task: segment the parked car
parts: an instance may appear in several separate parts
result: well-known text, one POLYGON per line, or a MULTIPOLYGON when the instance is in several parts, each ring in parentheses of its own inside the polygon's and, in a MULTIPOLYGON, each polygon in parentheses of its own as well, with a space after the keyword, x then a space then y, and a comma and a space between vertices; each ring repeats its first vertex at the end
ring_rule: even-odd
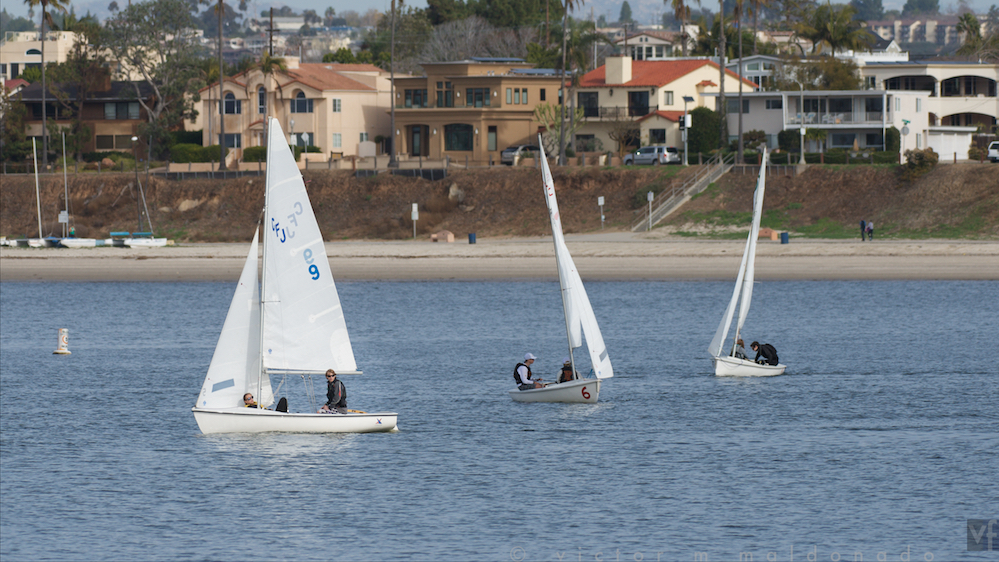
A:
POLYGON ((987 158, 993 163, 999 162, 999 141, 994 141, 989 144, 987 158))
POLYGON ((678 150, 674 147, 655 146, 641 147, 635 152, 625 155, 623 162, 624 165, 641 165, 645 164, 652 165, 668 164, 673 163, 679 164, 681 160, 678 150))
POLYGON ((532 145, 515 145, 509 147, 502 151, 501 156, 501 164, 513 165, 516 156, 524 157, 527 152, 538 154, 540 151, 539 147, 532 145))

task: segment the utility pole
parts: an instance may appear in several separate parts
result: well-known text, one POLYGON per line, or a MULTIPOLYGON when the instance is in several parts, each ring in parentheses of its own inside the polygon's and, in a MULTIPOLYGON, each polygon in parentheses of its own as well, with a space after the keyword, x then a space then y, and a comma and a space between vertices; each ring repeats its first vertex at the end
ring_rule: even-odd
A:
POLYGON ((394 88, 394 48, 395 22, 396 0, 392 0, 391 5, 391 28, 390 51, 390 125, 391 129, 390 134, 390 142, 389 167, 393 168, 397 166, 396 157, 396 133, 395 114, 396 96, 394 88))
POLYGON ((726 42, 725 29, 724 6, 724 0, 719 0, 720 8, 720 23, 719 58, 718 60, 720 73, 720 78, 719 111, 721 115, 720 124, 720 133, 719 148, 724 148, 727 144, 727 108, 725 94, 725 62, 726 42))
POLYGON ((559 142, 558 165, 565 165, 565 108, 566 104, 565 79, 565 69, 567 58, 566 54, 567 28, 568 0, 564 0, 563 28, 562 33, 563 37, 562 42, 562 62, 560 86, 560 123, 559 142))
POLYGON ((219 65, 219 84, 220 124, 220 160, 219 171, 226 171, 225 157, 226 147, 224 120, 225 118, 225 105, 223 93, 224 75, 223 56, 222 52, 223 38, 223 16, 224 4, 223 0, 218 0, 218 27, 219 41, 218 39, 219 51, 218 57, 219 65))

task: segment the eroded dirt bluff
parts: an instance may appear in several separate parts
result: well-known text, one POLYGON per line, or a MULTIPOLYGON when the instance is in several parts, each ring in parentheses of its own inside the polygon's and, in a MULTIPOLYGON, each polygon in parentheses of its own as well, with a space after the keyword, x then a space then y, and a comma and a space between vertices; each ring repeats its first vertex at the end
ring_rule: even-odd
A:
MULTIPOLYGON (((412 236, 411 203, 421 205, 417 231, 424 236, 445 228, 461 238, 471 231, 483 236, 538 236, 549 232, 539 172, 533 168, 499 168, 487 170, 454 171, 443 181, 428 181, 387 175, 359 180, 346 171, 311 171, 304 174, 317 218, 327 239, 398 239, 412 236)), ((912 184, 900 184, 892 167, 844 166, 813 166, 799 177, 772 177, 768 184, 766 208, 781 209, 790 228, 832 220, 847 227, 864 218, 902 230, 931 229, 945 224, 988 237, 999 237, 999 164, 939 165, 936 170, 912 184)), ((251 235, 263 205, 263 176, 233 179, 173 181, 152 177, 145 194, 156 233, 180 241, 246 241, 251 235)), ((597 196, 605 196, 606 229, 627 229, 645 204, 645 191, 667 189, 694 171, 669 167, 634 169, 571 168, 554 172, 564 228, 570 233, 600 230, 597 196)), ((136 192, 132 173, 69 176, 70 207, 78 237, 105 237, 111 231, 135 231, 137 224, 136 192)), ((37 235, 34 180, 32 176, 0 176, 0 235, 12 237, 37 235)), ((755 174, 729 174, 706 193, 684 206, 673 222, 722 211, 743 212, 750 210, 755 174)), ((62 176, 53 174, 41 179, 43 233, 59 233, 58 212, 64 208, 62 176)))

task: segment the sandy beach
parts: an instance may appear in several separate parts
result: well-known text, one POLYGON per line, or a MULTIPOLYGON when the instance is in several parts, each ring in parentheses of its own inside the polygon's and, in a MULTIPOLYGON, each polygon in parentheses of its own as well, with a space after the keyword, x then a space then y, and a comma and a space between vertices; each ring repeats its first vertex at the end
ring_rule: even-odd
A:
MULTIPOLYGON (((789 244, 760 240, 755 276, 760 279, 999 280, 999 241, 858 241, 792 239, 789 244)), ((556 275, 551 237, 546 238, 480 239, 473 245, 464 240, 453 243, 433 243, 428 240, 406 241, 338 241, 325 244, 336 279, 388 280, 554 279, 556 275)), ((195 243, 148 249, 111 248, 47 249, 0 247, 0 281, 236 281, 244 261, 249 244, 195 243)), ((734 279, 744 247, 744 240, 721 241, 684 238, 657 233, 615 233, 568 235, 566 241, 583 278, 597 280, 658 279, 734 279)))

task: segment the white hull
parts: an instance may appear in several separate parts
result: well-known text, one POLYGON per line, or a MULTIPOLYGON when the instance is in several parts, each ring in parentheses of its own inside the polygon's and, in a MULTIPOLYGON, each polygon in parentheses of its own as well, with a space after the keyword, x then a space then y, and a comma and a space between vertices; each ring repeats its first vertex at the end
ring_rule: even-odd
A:
POLYGON ((724 356, 713 358, 716 376, 760 377, 782 375, 786 369, 786 365, 780 364, 773 366, 764 364, 762 365, 749 360, 740 359, 733 357, 724 356))
POLYGON ((70 248, 80 248, 101 246, 105 246, 105 242, 102 238, 101 240, 86 238, 64 238, 60 241, 63 246, 70 248))
POLYGON ((256 433, 275 432, 298 433, 353 433, 386 432, 396 429, 397 413, 368 413, 328 414, 288 413, 245 408, 219 409, 214 410, 191 408, 198 425, 203 434, 220 433, 256 433))
POLYGON ((133 248, 165 247, 167 244, 167 238, 126 238, 123 245, 133 248))
POLYGON ((600 379, 579 379, 574 381, 560 384, 551 384, 542 388, 523 391, 515 390, 509 392, 511 398, 518 402, 545 402, 568 403, 596 403, 599 397, 600 379))
POLYGON ((27 243, 29 247, 38 248, 53 247, 52 240, 43 238, 38 239, 28 239, 27 243))

